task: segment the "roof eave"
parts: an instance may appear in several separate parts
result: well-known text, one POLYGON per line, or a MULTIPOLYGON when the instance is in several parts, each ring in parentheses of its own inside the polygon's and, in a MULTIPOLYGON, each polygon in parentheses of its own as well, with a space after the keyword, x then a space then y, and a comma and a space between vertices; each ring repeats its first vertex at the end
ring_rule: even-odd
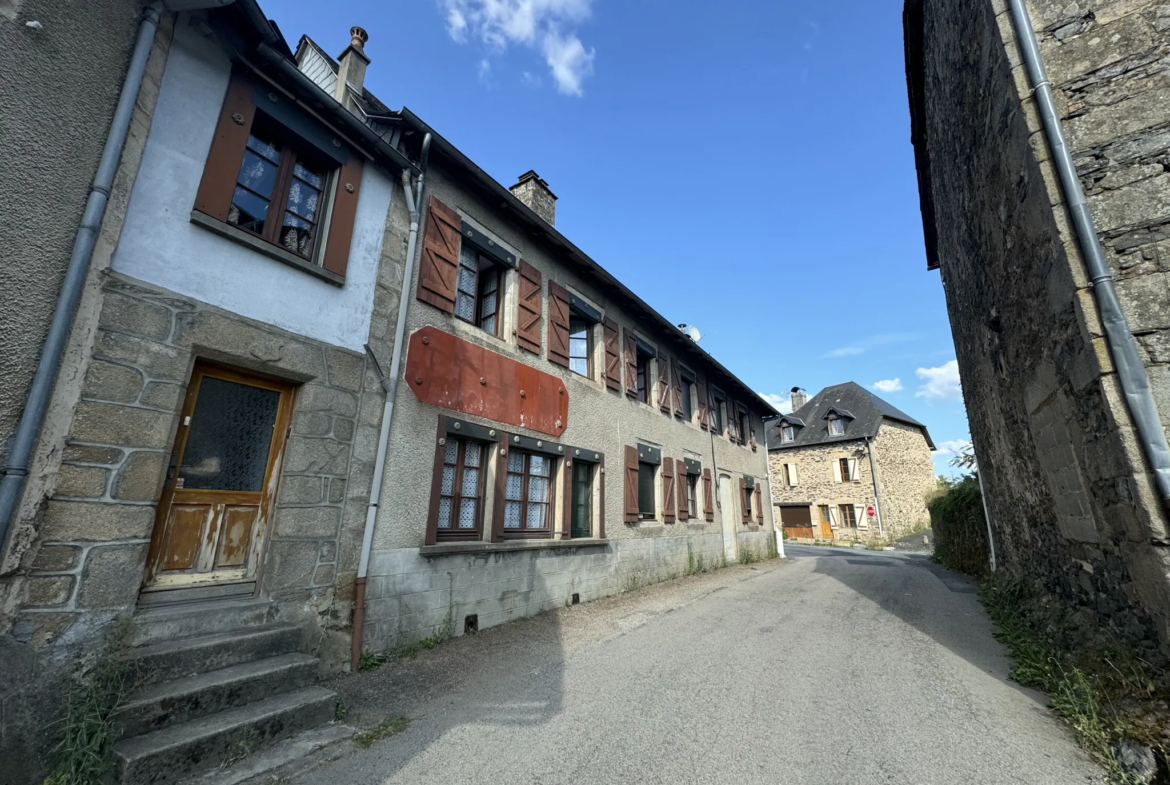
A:
POLYGON ((911 142, 913 147, 925 249, 928 270, 939 269, 938 241, 935 209, 931 186, 931 171, 929 153, 926 141, 925 76, 923 30, 923 0, 905 0, 903 13, 905 66, 911 125, 911 142))

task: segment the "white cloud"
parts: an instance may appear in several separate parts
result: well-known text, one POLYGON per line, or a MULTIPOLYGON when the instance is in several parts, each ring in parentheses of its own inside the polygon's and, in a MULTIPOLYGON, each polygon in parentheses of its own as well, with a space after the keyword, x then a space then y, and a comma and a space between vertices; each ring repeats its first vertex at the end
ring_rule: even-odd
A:
POLYGON ((881 392, 888 393, 900 391, 904 389, 899 377, 894 379, 886 380, 881 380, 873 383, 872 387, 881 392))
POLYGON ((542 86, 543 81, 539 76, 538 77, 527 71, 521 73, 521 83, 526 86, 532 88, 538 88, 542 86))
POLYGON ((859 355, 871 349, 885 345, 916 340, 919 336, 915 334, 879 334, 862 340, 850 345, 833 349, 821 355, 819 359, 831 359, 859 355))
POLYGON ((952 360, 936 368, 917 368, 916 375, 924 382, 915 394, 919 397, 946 401, 962 399, 962 395, 957 360, 952 360))
POLYGON ((841 347, 827 352, 820 357, 822 358, 837 358, 862 354, 865 350, 861 347, 851 346, 849 347, 841 347))
POLYGON ((522 45, 538 51, 542 54, 559 91, 568 95, 582 95, 582 81, 593 73, 594 49, 587 49, 571 28, 589 17, 593 0, 440 0, 445 13, 447 31, 456 42, 464 43, 471 37, 478 38, 492 54, 501 54, 511 45, 522 45))
POLYGON ((934 456, 939 457, 960 454, 971 446, 971 441, 962 439, 948 440, 938 443, 937 448, 934 452, 934 456))
POLYGON ((480 82, 486 86, 490 86, 490 80, 492 68, 490 61, 485 58, 480 61, 478 68, 478 77, 480 82))
POLYGON ((786 414, 792 412, 791 399, 790 395, 765 393, 756 393, 780 412, 786 414))

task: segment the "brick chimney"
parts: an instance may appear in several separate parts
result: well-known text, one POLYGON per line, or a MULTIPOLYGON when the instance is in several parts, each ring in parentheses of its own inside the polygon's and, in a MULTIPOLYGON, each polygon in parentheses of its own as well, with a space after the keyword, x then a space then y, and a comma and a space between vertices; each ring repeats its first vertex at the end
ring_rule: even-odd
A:
POLYGON ((791 403, 793 412, 797 411, 807 403, 808 399, 807 393, 801 388, 797 387, 793 387, 791 390, 791 403))
POLYGON ((352 110, 347 100, 346 85, 348 84, 359 96, 362 92, 366 70, 370 60, 364 51, 364 46, 368 39, 368 35, 365 30, 355 25, 350 31, 351 42, 338 58, 339 62, 338 78, 335 89, 335 99, 344 106, 352 110))
POLYGON ((540 178, 532 169, 520 176, 518 182, 509 189, 516 197, 550 225, 555 226, 555 204, 557 197, 551 192, 546 181, 540 178))

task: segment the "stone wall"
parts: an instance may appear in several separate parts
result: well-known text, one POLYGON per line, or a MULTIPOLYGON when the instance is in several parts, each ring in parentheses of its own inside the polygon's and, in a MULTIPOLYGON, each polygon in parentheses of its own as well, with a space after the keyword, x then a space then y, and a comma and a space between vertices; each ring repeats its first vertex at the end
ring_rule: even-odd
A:
POLYGON ((832 530, 835 538, 844 539, 878 536, 877 520, 868 520, 864 513, 865 507, 874 504, 873 480, 863 440, 787 449, 774 449, 769 452, 773 503, 777 505, 809 505, 814 533, 820 538, 819 505, 828 505, 835 509, 840 526, 832 530), (857 480, 836 482, 833 463, 843 458, 857 460, 857 480), (842 504, 860 505, 863 514, 859 515, 856 529, 846 529, 837 508, 842 504), (794 488, 788 485, 784 464, 797 464, 797 484, 794 488))
POLYGON ((883 421, 871 445, 875 466, 877 470, 881 517, 887 537, 898 537, 929 525, 929 513, 926 508, 926 498, 937 486, 930 448, 920 428, 887 419, 883 421))
MULTIPOLYGON (((1060 197, 1039 118, 1032 103, 1003 0, 926 0, 923 4, 923 150, 929 156, 929 193, 934 205, 939 258, 974 444, 980 459, 998 556, 1006 571, 1031 581, 1047 601, 1067 607, 1090 628, 1103 627, 1134 642, 1157 660, 1156 645, 1166 646, 1170 605, 1165 548, 1165 525, 1114 375, 1094 303, 1060 197)), ((1141 91, 1158 83, 1127 75, 1145 52, 1158 55, 1165 40, 1151 36, 1158 19, 1154 4, 1090 2, 1078 6, 1089 17, 1060 21, 1055 2, 1030 3, 1058 96, 1064 102, 1075 85, 1086 97, 1065 105, 1074 149, 1099 148, 1164 121, 1141 91), (1112 132, 1097 121, 1112 116, 1112 132)), ((1091 205, 1106 236, 1136 220, 1147 230, 1164 176, 1142 168, 1118 167, 1119 176, 1098 186, 1091 205), (1149 176, 1122 195, 1105 189, 1144 171, 1149 176)), ((1123 256, 1118 239, 1137 233, 1137 228, 1113 236, 1113 264, 1140 256, 1152 272, 1143 283, 1122 283, 1123 301, 1141 324, 1132 291, 1158 292, 1159 278, 1148 263, 1157 261, 1158 246, 1150 242, 1123 256)), ((1095 157, 1080 155, 1090 187, 1095 157)))

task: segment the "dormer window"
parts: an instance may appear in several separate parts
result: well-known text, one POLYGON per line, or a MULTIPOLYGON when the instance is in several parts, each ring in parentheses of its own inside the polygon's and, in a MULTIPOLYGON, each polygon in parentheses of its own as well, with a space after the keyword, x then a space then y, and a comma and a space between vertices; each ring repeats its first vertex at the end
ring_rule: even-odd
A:
POLYGON ((795 428, 791 425, 786 424, 781 426, 780 433, 782 443, 789 443, 794 441, 795 437, 795 428))
POLYGON ((829 435, 836 436, 844 435, 845 431, 845 425, 843 420, 836 416, 830 416, 828 420, 829 435))

